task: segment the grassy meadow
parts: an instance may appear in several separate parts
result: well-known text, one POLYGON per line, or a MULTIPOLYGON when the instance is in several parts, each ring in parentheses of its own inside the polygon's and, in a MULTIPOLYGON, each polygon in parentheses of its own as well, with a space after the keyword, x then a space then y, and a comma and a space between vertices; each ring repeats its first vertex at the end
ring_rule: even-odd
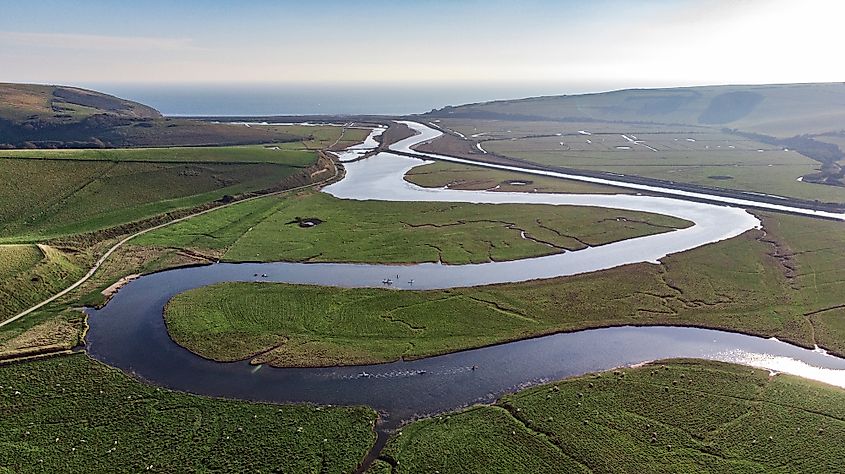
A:
POLYGON ((139 382, 117 370, 91 360, 82 354, 0 367, 0 472, 30 473, 127 472, 277 472, 296 473, 352 472, 374 442, 373 426, 377 414, 370 409, 355 407, 320 407, 304 405, 275 405, 214 399, 170 391, 139 382))
POLYGON ((37 303, 46 297, 63 289, 80 278, 86 273, 90 260, 87 255, 70 254, 46 245, 0 245, 0 317, 13 315, 37 303))
POLYGON ((44 258, 44 254, 36 245, 9 245, 7 246, 0 246, 0 278, 5 279, 26 271, 38 264, 44 258))
POLYGON ((460 132, 472 140, 479 141, 488 152, 545 165, 641 176, 677 182, 779 195, 802 199, 845 203, 845 188, 797 181, 797 177, 818 172, 821 164, 794 151, 758 142, 748 138, 711 128, 696 126, 614 123, 522 122, 444 119, 440 125, 460 132))
POLYGON ((219 163, 238 164, 269 163, 304 167, 313 163, 315 159, 314 151, 329 148, 344 148, 363 141, 369 133, 369 129, 332 126, 314 126, 287 125, 283 126, 258 126, 254 128, 267 128, 301 139, 292 141, 254 145, 220 146, 205 146, 109 148, 90 149, 16 149, 0 150, 0 158, 19 159, 66 160, 124 162, 162 162, 219 163))
POLYGON ((634 324, 667 324, 715 327, 801 340, 809 336, 809 328, 800 325, 801 315, 783 316, 792 301, 781 293, 787 282, 775 259, 761 260, 759 255, 767 250, 766 245, 748 235, 667 258, 663 265, 640 264, 571 277, 492 286, 433 291, 405 291, 385 289, 343 289, 269 283, 224 283, 196 289, 177 295, 167 306, 165 317, 172 339, 195 352, 217 360, 242 360, 264 352, 255 362, 299 366, 385 362, 404 357, 421 357, 549 333, 604 326, 634 324))
MULTIPOLYGON (((845 353, 845 223, 759 212, 765 229, 647 263, 562 278, 449 290, 351 289, 270 283, 220 283, 175 295, 162 315, 173 340, 209 359, 297 367, 377 363, 435 355, 563 331, 618 325, 683 325, 738 331, 845 353)), ((673 360, 569 379, 509 394, 496 403, 410 423, 393 437, 369 473, 436 472, 836 472, 845 454, 845 391, 793 377, 717 362, 673 360)), ((118 107, 120 119, 89 136, 45 142, 37 126, 15 146, 89 146, 93 149, 0 149, 0 321, 76 282, 129 225, 271 187, 315 163, 319 150, 344 148, 365 139, 368 129, 334 126, 213 124, 165 117, 139 104, 64 88, 0 84, 0 116, 70 125, 102 112, 100 106, 118 107), (95 148, 117 144, 136 148, 95 148)), ((104 288, 127 275, 198 263, 254 261, 469 264, 548 255, 686 227, 691 223, 661 215, 590 207, 339 200, 320 192, 301 191, 238 203, 140 236, 114 253, 93 278, 71 294, 0 330, 0 360, 64 350, 79 344, 86 317, 76 307, 105 302, 104 288), (309 229, 296 224, 303 217, 322 221, 309 229)), ((352 472, 373 444, 377 413, 370 408, 264 404, 207 398, 154 387, 79 354, 0 365, 0 472, 352 472)), ((797 153, 723 131, 721 125, 742 124, 752 130, 791 137, 795 123, 776 116, 770 103, 731 121, 724 110, 658 98, 623 104, 628 123, 597 122, 617 98, 602 96, 593 106, 566 98, 479 104, 479 112, 526 113, 538 106, 544 121, 437 119, 489 152, 541 164, 609 172, 822 201, 845 202, 845 188, 798 182, 796 177, 817 171, 819 163, 797 153), (653 117, 705 117, 713 126, 647 124, 653 117)), ((629 190, 439 162, 413 169, 405 179, 422 186, 533 192, 625 193, 629 190)), ((819 116, 815 128, 825 132, 832 118, 819 116)))
MULTIPOLYGON (((92 277, 73 291, 27 316, 0 328, 0 359, 30 355, 38 353, 72 348, 80 343, 84 329, 85 315, 78 309, 82 306, 96 306, 106 303, 106 289, 123 277, 132 274, 142 274, 187 265, 206 264, 216 257, 212 254, 207 256, 174 248, 131 248, 124 246, 112 254, 92 277)), ((61 278, 45 279, 33 282, 32 277, 39 274, 31 271, 0 278, 0 294, 9 296, 0 307, 0 318, 10 317, 65 288, 80 278, 93 262, 95 250, 112 244, 115 240, 109 240, 78 254, 68 253, 65 258, 73 257, 73 263, 82 262, 77 273, 60 274, 61 278)), ((51 261, 46 259, 42 266, 36 266, 35 270, 54 269, 54 266, 45 265, 51 261)), ((12 246, 0 246, 1 251, 12 246)))
MULTIPOLYGON (((361 142, 369 135, 370 129, 366 128, 348 127, 342 127, 326 125, 321 126, 294 124, 295 125, 275 126, 279 127, 287 133, 308 138, 300 142, 308 149, 325 149, 340 150, 361 142)), ((284 144, 290 147, 291 144, 284 144)))
POLYGON ((405 175, 406 180, 419 186, 436 188, 447 187, 451 189, 472 190, 492 190, 502 192, 570 193, 579 194, 630 194, 634 192, 626 189, 523 173, 512 172, 439 161, 414 168, 405 175))
POLYGON ((768 372, 735 365, 704 361, 670 360, 637 367, 587 375, 532 388, 502 398, 494 406, 481 406, 412 423, 393 436, 381 456, 383 462, 373 472, 390 463, 394 473, 431 472, 449 473, 458 472, 547 473, 565 472, 624 473, 714 472, 735 473, 790 472, 837 472, 845 451, 840 441, 845 435, 845 390, 785 375, 769 376, 768 372))
POLYGON ((305 148, 301 142, 273 145, 255 145, 208 147, 123 148, 111 149, 55 149, 51 150, 33 149, 0 150, 0 158, 17 159, 62 160, 120 162, 163 162, 220 163, 237 164, 270 163, 294 166, 307 166, 314 162, 315 156, 314 152, 305 148))
POLYGON ((346 146, 362 141, 369 130, 331 126, 269 126, 278 133, 286 133, 302 140, 266 145, 97 149, 40 149, 0 150, 0 180, 7 184, 0 192, 0 243, 30 242, 80 234, 141 220, 176 210, 194 207, 232 195, 269 188, 316 161, 317 150, 335 146, 346 146))
POLYGON ((506 339, 529 336, 548 327, 548 322, 496 307, 498 302, 475 299, 472 292, 446 291, 423 292, 376 289, 352 289, 267 283, 224 283, 187 291, 173 298, 167 305, 165 319, 170 335, 177 343, 205 357, 223 361, 250 359, 254 362, 282 366, 322 366, 364 364, 427 356, 499 342, 506 339))
MULTIPOLYGON (((184 212, 232 196, 280 186, 287 178, 316 162, 317 151, 338 144, 345 146, 364 138, 367 130, 328 126, 301 127, 289 126, 271 126, 273 133, 302 138, 298 141, 270 145, 102 149, 1 150, 0 177, 6 185, 0 192, 0 317, 8 317, 56 293, 81 277, 100 254, 117 241, 117 236, 165 218, 167 213, 184 212), (48 242, 52 245, 35 246, 33 242, 48 242)), ((118 250, 91 280, 70 294, 31 315, 0 330, 0 352, 11 354, 42 342, 45 346, 68 346, 78 333, 81 321, 78 312, 66 310, 73 305, 103 303, 101 291, 123 276, 188 264, 206 263, 223 256, 212 248, 200 252, 185 252, 178 248, 147 246, 118 250), (68 321, 76 327, 72 334, 66 330, 68 321)))
POLYGON ((225 283, 192 290, 172 299, 165 316, 171 336, 182 345, 206 357, 222 360, 248 359, 265 351, 260 360, 277 365, 325 365, 388 361, 403 357, 420 357, 555 332, 618 325, 677 325, 707 327, 775 337, 809 347, 818 344, 839 354, 845 353, 845 319, 840 250, 845 243, 845 223, 771 214, 764 217, 766 232, 752 231, 742 236, 667 257, 658 265, 643 263, 563 278, 450 290, 411 292, 386 289, 343 289, 267 283, 225 283))
POLYGON ((239 164, 135 163, 99 161, 88 162, 72 161, 3 160, 0 170, 0 180, 7 184, 0 191, 0 242, 18 242, 42 240, 108 228, 162 214, 173 210, 192 207, 240 193, 267 188, 296 172, 299 167, 270 164, 239 164))
POLYGON ((323 125, 304 128, 294 125, 246 126, 242 124, 204 122, 191 119, 166 118, 166 119, 125 126, 118 126, 104 132, 101 137, 114 147, 128 146, 137 147, 190 146, 194 147, 217 146, 236 146, 252 144, 273 144, 283 149, 322 149, 355 137, 365 132, 357 131, 346 133, 344 127, 323 125), (342 133, 344 138, 338 141, 342 133))
POLYGON ((832 350, 841 355, 845 355, 845 283, 845 256, 842 251, 845 246, 845 224, 833 221, 812 221, 794 216, 779 216, 766 220, 768 233, 778 240, 780 246, 776 252, 788 269, 789 294, 793 294, 794 310, 780 314, 802 314, 803 325, 799 319, 792 324, 806 328, 810 331, 811 340, 809 344, 816 344, 832 350))
POLYGON ((340 200, 321 193, 302 193, 295 196, 240 204, 150 233, 132 243, 138 245, 227 248, 223 258, 228 261, 382 262, 391 263, 434 262, 439 260, 452 264, 508 260, 555 253, 686 227, 688 222, 666 216, 599 208, 541 205, 502 205, 416 202, 410 203, 340 200), (302 228, 294 223, 299 218, 320 218, 323 223, 311 228, 302 228))

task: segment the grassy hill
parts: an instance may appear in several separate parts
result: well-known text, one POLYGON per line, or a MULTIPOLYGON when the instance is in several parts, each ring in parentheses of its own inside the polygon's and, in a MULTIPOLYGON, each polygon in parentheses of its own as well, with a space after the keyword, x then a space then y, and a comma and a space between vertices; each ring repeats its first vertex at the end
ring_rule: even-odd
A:
POLYGON ((123 373, 79 355, 0 366, 0 405, 4 408, 0 421, 0 473, 153 472, 283 472, 288 473, 351 472, 373 444, 376 412, 364 407, 320 407, 305 405, 276 405, 216 399, 170 391, 139 382, 123 373))
POLYGON ((155 146, 234 145, 294 141, 302 138, 273 127, 246 127, 184 119, 165 118, 154 108, 135 102, 94 91, 74 87, 47 85, 0 83, 0 148, 97 148, 155 146))
POLYGON ((81 121, 95 114, 105 114, 128 118, 163 118, 158 111, 148 106, 109 95, 80 88, 60 86, 27 84, 0 83, 0 114, 7 119, 56 121, 65 123, 81 121))
POLYGON ((464 411, 419 421, 406 426, 391 439, 372 472, 408 473, 412 472, 603 473, 757 473, 841 472, 842 441, 845 429, 842 419, 845 395, 841 389, 786 375, 772 376, 766 371, 716 362, 675 360, 587 375, 529 389, 505 396, 493 406, 476 406, 464 411))
POLYGON ((842 130, 845 126, 845 83, 820 83, 814 84, 757 85, 753 86, 715 86, 657 89, 633 89, 591 94, 552 96, 487 102, 440 109, 429 113, 434 116, 484 118, 582 121, 587 120, 687 124, 733 128, 780 137, 788 137, 804 134, 816 134, 842 130))

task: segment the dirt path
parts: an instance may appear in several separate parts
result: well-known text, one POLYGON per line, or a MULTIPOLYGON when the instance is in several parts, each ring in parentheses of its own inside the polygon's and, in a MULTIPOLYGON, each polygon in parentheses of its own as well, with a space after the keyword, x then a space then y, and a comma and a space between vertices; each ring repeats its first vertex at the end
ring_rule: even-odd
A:
POLYGON ((5 326, 55 301, 71 292, 90 279, 110 256, 119 248, 129 241, 139 236, 158 229, 205 214, 209 212, 257 199, 283 194, 321 185, 337 177, 339 172, 339 166, 334 166, 335 171, 333 175, 318 182, 292 188, 262 195, 250 197, 242 200, 236 201, 218 206, 175 219, 171 221, 141 230, 126 237, 111 247, 99 258, 88 272, 81 278, 77 281, 58 293, 23 311, 1 322, 0 327, 5 326))

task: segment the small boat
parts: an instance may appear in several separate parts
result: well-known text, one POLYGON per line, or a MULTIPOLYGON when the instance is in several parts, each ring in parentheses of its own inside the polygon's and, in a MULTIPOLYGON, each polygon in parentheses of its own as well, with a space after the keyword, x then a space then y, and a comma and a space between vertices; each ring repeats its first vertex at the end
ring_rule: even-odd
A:
POLYGON ((360 378, 367 378, 371 377, 371 374, 364 371, 365 372, 361 372, 358 376, 360 378))
POLYGON ((269 276, 265 273, 261 275, 263 278, 267 278, 269 276))

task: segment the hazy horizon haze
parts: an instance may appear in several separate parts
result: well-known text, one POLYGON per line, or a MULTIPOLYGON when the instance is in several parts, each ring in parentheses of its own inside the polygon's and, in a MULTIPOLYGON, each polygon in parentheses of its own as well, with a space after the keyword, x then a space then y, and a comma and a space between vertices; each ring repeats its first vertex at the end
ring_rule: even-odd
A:
POLYGON ((386 0, 297 2, 210 0, 126 2, 47 0, 36 3, 8 3, 0 20, 0 61, 14 66, 0 73, 0 81, 62 84, 91 88, 148 103, 168 114, 206 114, 411 113, 451 104, 522 97, 595 92, 630 88, 845 81, 845 66, 834 54, 844 6, 834 1, 810 0, 799 3, 783 0, 652 0, 637 2, 606 0, 591 2, 533 0, 515 3, 498 0, 391 2, 386 0))

